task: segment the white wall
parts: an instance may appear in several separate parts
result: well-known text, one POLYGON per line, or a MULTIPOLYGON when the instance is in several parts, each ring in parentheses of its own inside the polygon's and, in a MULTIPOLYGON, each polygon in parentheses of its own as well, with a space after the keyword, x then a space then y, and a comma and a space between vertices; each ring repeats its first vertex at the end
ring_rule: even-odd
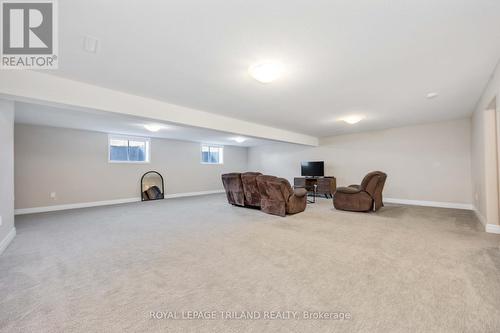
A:
POLYGON ((292 181, 294 176, 300 176, 300 162, 310 160, 325 160, 325 174, 335 176, 340 187, 359 182, 368 171, 380 170, 389 174, 384 194, 387 198, 466 204, 472 204, 470 155, 471 149, 471 120, 467 118, 457 120, 364 133, 345 135, 322 139, 319 147, 309 147, 287 144, 275 144, 249 148, 249 169, 282 176, 292 181))
MULTIPOLYGON (((496 125, 496 119, 500 119, 499 115, 500 111, 498 100, 498 96, 500 96, 500 65, 497 66, 477 105, 476 109, 473 115, 472 140, 472 178, 475 210, 480 220, 486 225, 488 231, 488 225, 493 225, 498 226, 499 220, 498 163, 498 129, 496 125)), ((500 229, 496 228, 498 233, 500 229)))
POLYGON ((0 214, 2 223, 0 226, 0 254, 2 253, 15 235, 14 220, 14 106, 13 102, 0 100, 0 214))
POLYGON ((25 125, 15 125, 15 185, 16 198, 15 205, 17 209, 132 198, 140 196, 139 180, 143 173, 150 170, 156 170, 164 176, 166 182, 165 187, 166 194, 219 190, 223 188, 220 177, 221 173, 245 171, 247 167, 247 148, 226 146, 224 150, 224 165, 209 165, 200 163, 200 143, 152 138, 151 143, 151 164, 132 164, 108 163, 108 136, 104 133, 39 126, 25 125), (50 192, 56 192, 57 200, 50 199, 50 192))

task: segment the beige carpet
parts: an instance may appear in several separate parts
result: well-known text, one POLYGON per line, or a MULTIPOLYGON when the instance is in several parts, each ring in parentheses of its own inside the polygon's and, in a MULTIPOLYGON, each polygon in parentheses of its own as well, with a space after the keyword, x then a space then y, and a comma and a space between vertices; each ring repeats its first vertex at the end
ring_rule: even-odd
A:
POLYGON ((386 207, 376 214, 335 212, 329 199, 309 206, 304 213, 283 218, 266 215, 257 210, 233 207, 227 204, 223 195, 207 196, 77 210, 18 217, 16 221, 18 236, 0 258, 0 332, 362 332, 500 332, 500 235, 485 234, 471 212, 457 210, 395 206, 386 207), (346 320, 306 320, 303 312, 314 313, 351 316, 346 320), (188 311, 214 311, 213 319, 181 319, 196 314, 188 311), (162 312, 178 319, 151 319, 151 312, 162 312), (242 311, 250 311, 257 320, 244 319, 242 311), (230 320, 219 311, 236 312, 230 320))

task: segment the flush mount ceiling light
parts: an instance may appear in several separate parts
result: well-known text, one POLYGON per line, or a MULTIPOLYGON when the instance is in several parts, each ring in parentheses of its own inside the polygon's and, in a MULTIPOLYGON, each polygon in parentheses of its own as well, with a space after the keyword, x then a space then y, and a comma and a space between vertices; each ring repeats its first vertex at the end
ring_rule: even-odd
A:
POLYGON ((430 92, 432 93, 429 93, 426 95, 427 99, 431 99, 435 98, 439 96, 439 94, 435 92, 430 92))
POLYGON ((162 130, 163 126, 156 124, 146 124, 148 125, 144 125, 144 128, 148 130, 149 131, 154 132, 158 132, 161 128, 162 130))
POLYGON ((262 83, 269 83, 274 81, 280 77, 283 73, 284 67, 281 63, 277 62, 262 62, 253 65, 249 67, 248 71, 251 76, 256 80, 262 83))
POLYGON ((246 138, 242 137, 236 137, 231 139, 235 141, 238 143, 242 143, 247 140, 246 138))
POLYGON ((351 115, 353 116, 349 116, 339 119, 347 123, 352 125, 357 123, 366 118, 364 117, 366 116, 356 115, 351 115))

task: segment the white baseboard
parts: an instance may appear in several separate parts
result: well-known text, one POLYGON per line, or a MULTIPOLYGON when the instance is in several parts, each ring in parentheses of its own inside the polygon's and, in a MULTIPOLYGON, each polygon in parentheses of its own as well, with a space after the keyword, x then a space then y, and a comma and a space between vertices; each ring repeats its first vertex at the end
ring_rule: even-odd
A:
POLYGON ((222 189, 223 190, 212 190, 208 191, 190 192, 183 193, 169 194, 165 195, 165 197, 166 199, 171 198, 188 197, 193 196, 205 195, 222 193, 226 192, 222 189))
POLYGON ((16 236, 16 229, 13 227, 9 233, 5 236, 3 240, 0 241, 0 255, 2 254, 16 236))
MULTIPOLYGON (((140 197, 135 198, 128 198, 111 200, 79 203, 49 206, 28 208, 16 209, 15 208, 14 215, 20 215, 47 212, 66 210, 73 209, 94 207, 129 203, 142 201, 140 197)), ((222 193, 225 191, 223 190, 212 190, 208 191, 191 192, 170 194, 165 195, 165 199, 166 199, 195 196, 222 193)))
POLYGON ((20 215, 38 213, 56 211, 73 209, 93 207, 111 205, 127 203, 136 202, 141 201, 141 198, 126 198, 124 199, 120 199, 101 201, 70 204, 58 205, 38 207, 29 208, 15 209, 14 214, 16 215, 20 215))
POLYGON ((486 224, 485 229, 485 231, 489 233, 500 234, 500 226, 498 225, 490 224, 486 224))
POLYGON ((485 227, 485 231, 488 233, 500 234, 500 225, 488 224, 485 218, 474 205, 470 204, 450 203, 444 202, 424 201, 410 200, 402 199, 384 198, 384 203, 389 203, 409 205, 424 206, 446 208, 450 208, 468 210, 472 210, 475 214, 478 219, 483 225, 485 227))
POLYGON ((488 224, 486 219, 475 206, 473 209, 475 214, 478 219, 483 225, 485 229, 486 232, 489 233, 500 234, 500 226, 498 225, 492 224, 488 224))
POLYGON ((385 198, 382 200, 386 203, 401 204, 405 205, 426 206, 430 207, 449 208, 456 209, 471 210, 475 210, 472 204, 453 203, 449 202, 426 201, 414 200, 401 199, 391 198, 385 198))

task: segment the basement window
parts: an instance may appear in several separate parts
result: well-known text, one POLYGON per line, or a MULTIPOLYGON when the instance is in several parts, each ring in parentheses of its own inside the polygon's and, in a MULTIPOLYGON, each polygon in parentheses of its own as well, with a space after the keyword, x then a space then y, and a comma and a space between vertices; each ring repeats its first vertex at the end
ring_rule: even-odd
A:
POLYGON ((151 146, 149 138, 136 137, 112 135, 108 135, 108 161, 111 163, 150 163, 150 148, 151 146))
POLYGON ((223 147, 221 146, 202 144, 201 149, 201 163, 204 164, 223 164, 223 147))

